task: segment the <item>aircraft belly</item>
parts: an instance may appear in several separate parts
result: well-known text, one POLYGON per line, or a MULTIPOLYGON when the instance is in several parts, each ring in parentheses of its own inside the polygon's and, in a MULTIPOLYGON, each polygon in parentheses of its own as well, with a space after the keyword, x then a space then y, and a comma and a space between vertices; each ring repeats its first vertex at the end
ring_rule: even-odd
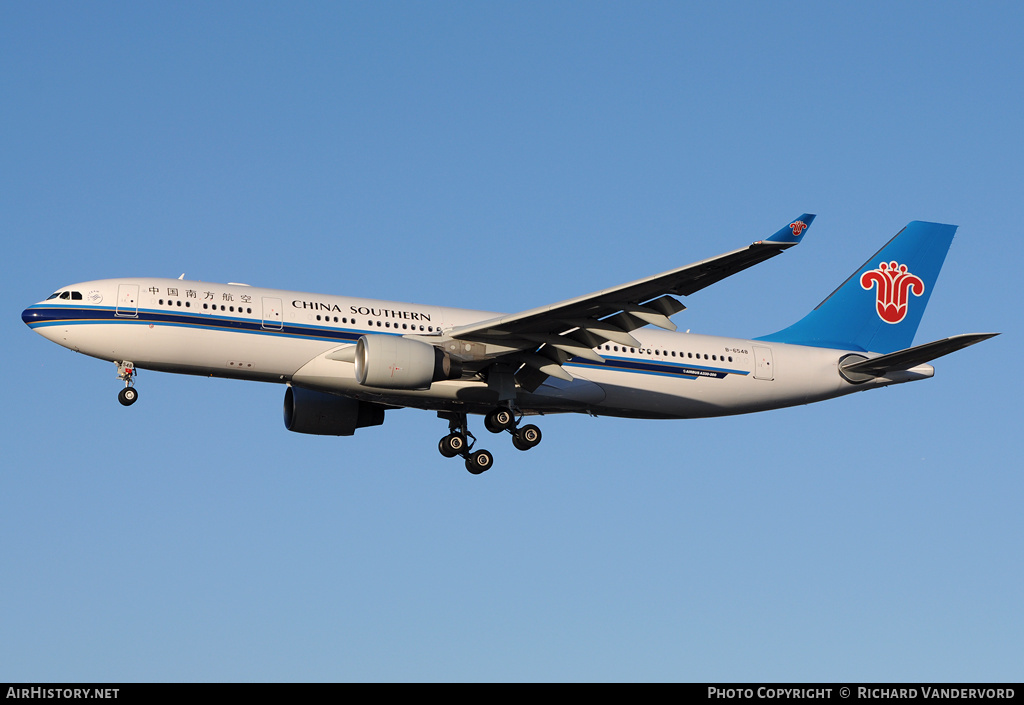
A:
POLYGON ((307 360, 325 348, 323 341, 307 341, 257 333, 211 330, 135 322, 120 321, 112 323, 70 326, 67 347, 91 356, 112 361, 129 360, 139 368, 175 372, 284 380, 307 360))
MULTIPOLYGON (((465 410, 474 413, 485 413, 500 405, 497 392, 480 380, 458 380, 434 382, 429 389, 418 390, 379 389, 360 385, 355 378, 354 364, 343 359, 333 359, 345 346, 337 346, 311 359, 293 374, 291 380, 294 384, 318 390, 346 394, 363 400, 399 406, 434 409, 465 410)), ((570 382, 550 378, 533 393, 518 392, 517 403, 523 410, 542 412, 585 411, 604 400, 605 392, 601 387, 585 379, 577 378, 570 382)))
POLYGON ((605 400, 593 412, 599 415, 625 416, 639 418, 694 418, 721 414, 723 386, 733 386, 728 380, 685 380, 664 378, 650 375, 618 373, 610 376, 609 380, 601 379, 600 384, 606 395, 605 400))
MULTIPOLYGON (((258 331, 215 330, 133 321, 52 327, 39 330, 52 340, 79 352, 106 360, 129 360, 142 369, 293 383, 390 405, 484 413, 499 405, 496 392, 480 379, 436 382, 427 390, 388 390, 363 387, 356 382, 353 363, 329 357, 350 345, 258 331)), ((774 344, 774 379, 758 379, 743 367, 670 370, 666 375, 568 365, 575 378, 570 382, 551 377, 532 394, 519 390, 517 405, 527 413, 587 412, 602 415, 648 418, 692 418, 738 414, 807 403, 863 389, 843 381, 837 370, 837 353, 831 350, 774 344)))
POLYGON ((573 407, 588 407, 601 404, 606 399, 606 392, 601 386, 581 377, 576 377, 571 381, 565 381, 554 377, 550 377, 532 393, 520 391, 517 397, 522 406, 539 406, 552 405, 558 407, 564 406, 573 407))
POLYGON ((835 351, 796 346, 774 345, 776 361, 773 380, 759 379, 748 371, 739 369, 717 376, 684 377, 665 375, 632 373, 609 370, 593 370, 589 376, 606 392, 606 399, 592 410, 596 414, 649 418, 698 418, 739 414, 803 404, 842 395, 854 390, 839 377, 837 370, 837 356, 835 351))

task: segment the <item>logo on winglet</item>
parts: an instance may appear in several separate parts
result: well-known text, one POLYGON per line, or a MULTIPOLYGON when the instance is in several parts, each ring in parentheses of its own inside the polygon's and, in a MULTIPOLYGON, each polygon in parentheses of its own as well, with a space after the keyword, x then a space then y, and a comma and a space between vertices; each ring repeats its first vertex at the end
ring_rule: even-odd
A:
POLYGON ((791 229, 794 237, 800 237, 803 232, 808 226, 805 222, 797 220, 789 225, 791 229))
POLYGON ((876 269, 865 272, 860 279, 862 289, 869 290, 876 285, 876 311, 881 319, 887 323, 894 324, 901 322, 906 316, 908 309, 909 294, 912 293, 916 296, 921 296, 925 290, 924 282, 917 276, 909 273, 907 266, 893 261, 887 263, 881 262, 876 269))

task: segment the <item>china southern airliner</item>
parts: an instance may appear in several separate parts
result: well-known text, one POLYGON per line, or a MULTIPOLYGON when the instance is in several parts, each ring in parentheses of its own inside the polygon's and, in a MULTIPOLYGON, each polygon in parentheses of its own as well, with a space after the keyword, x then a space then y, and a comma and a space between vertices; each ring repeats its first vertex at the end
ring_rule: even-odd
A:
POLYGON ((301 433, 346 436, 361 428, 383 424, 388 409, 412 407, 436 412, 450 427, 438 446, 442 456, 464 458, 467 469, 477 475, 493 466, 493 454, 476 446, 466 418, 480 413, 487 431, 509 433, 515 448, 528 451, 541 441, 541 429, 522 420, 528 416, 572 412, 647 419, 682 419, 730 415, 787 407, 933 376, 930 361, 997 334, 965 334, 910 347, 957 226, 912 221, 801 321, 773 334, 751 340, 676 332, 671 317, 686 309, 679 299, 798 245, 816 216, 804 213, 768 238, 720 256, 562 302, 509 315, 470 310, 174 279, 136 278, 97 280, 64 287, 22 313, 23 322, 42 336, 72 350, 115 363, 123 386, 118 398, 125 407, 137 402, 136 374, 138 369, 284 383, 284 419, 287 429, 301 433))

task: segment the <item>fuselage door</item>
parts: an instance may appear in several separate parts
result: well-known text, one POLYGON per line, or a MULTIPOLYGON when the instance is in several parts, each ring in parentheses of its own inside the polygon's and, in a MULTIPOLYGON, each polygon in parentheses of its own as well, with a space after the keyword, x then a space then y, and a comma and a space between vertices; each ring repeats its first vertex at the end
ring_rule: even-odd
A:
POLYGON ((121 317, 137 317, 138 313, 138 300, 139 286, 134 284, 120 284, 118 287, 118 294, 115 311, 115 315, 121 317))
POLYGON ((754 378, 765 380, 773 380, 774 376, 773 361, 771 349, 768 347, 758 345, 754 345, 753 350, 755 358, 755 363, 754 378))
POLYGON ((283 326, 283 311, 282 300, 278 298, 268 297, 262 297, 263 313, 262 328, 269 330, 282 330, 283 326))

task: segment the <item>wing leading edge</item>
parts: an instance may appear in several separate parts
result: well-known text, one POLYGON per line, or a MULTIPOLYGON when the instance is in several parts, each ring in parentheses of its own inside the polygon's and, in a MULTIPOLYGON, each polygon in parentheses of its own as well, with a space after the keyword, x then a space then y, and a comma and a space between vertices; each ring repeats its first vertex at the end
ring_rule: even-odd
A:
MULTIPOLYGON (((669 330, 677 329, 669 317, 687 308, 674 296, 686 296, 770 258, 799 243, 815 216, 803 214, 768 238, 728 253, 628 283, 550 305, 454 328, 447 333, 446 340, 475 344, 468 361, 482 363, 501 360, 506 375, 515 370, 515 380, 528 391, 534 391, 549 375, 568 381, 573 377, 561 366, 575 356, 598 362, 604 359, 593 350, 608 341, 639 348, 631 332, 648 324, 669 330)), ((495 385, 505 390, 500 396, 506 397, 511 380, 507 379, 495 385)), ((445 345, 453 350, 459 346, 445 345)))

